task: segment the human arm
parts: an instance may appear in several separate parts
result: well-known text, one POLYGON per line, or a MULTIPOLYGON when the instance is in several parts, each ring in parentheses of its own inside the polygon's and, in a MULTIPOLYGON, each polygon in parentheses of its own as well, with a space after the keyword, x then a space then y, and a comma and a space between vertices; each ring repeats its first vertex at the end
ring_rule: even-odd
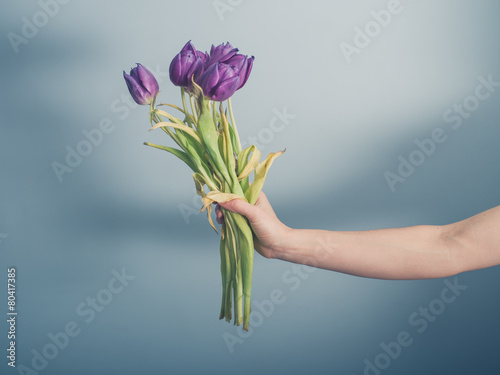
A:
POLYGON ((263 256, 359 276, 386 279, 416 279, 445 277, 466 271, 493 266, 500 263, 500 206, 494 208, 459 222, 441 226, 430 225, 362 231, 337 231, 294 229, 288 227, 279 221, 265 195, 261 193, 255 207, 238 199, 220 205, 224 208, 240 213, 248 218, 256 237, 256 248, 263 256))

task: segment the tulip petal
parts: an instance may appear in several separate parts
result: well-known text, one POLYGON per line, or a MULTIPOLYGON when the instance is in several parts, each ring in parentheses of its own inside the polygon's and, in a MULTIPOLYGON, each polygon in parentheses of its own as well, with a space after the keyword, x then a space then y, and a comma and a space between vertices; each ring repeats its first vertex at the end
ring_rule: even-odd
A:
POLYGON ((222 43, 216 47, 212 45, 209 59, 206 64, 206 68, 211 65, 218 62, 225 62, 233 56, 238 52, 238 48, 233 48, 229 42, 225 43, 227 44, 222 43))
POLYGON ((130 76, 134 78, 137 82, 140 82, 140 80, 137 67, 133 67, 135 68, 132 68, 130 72, 130 76))
POLYGON ((238 75, 239 71, 238 67, 228 65, 228 64, 223 63, 219 63, 219 81, 221 82, 238 75))
POLYGON ((239 89, 243 87, 246 83, 248 79, 252 69, 254 60, 255 58, 252 56, 251 58, 247 59, 245 63, 245 67, 240 72, 240 84, 238 88, 239 89))
POLYGON ((198 81, 200 77, 203 72, 203 63, 202 59, 198 57, 190 67, 188 71, 187 72, 186 76, 188 84, 187 87, 191 81, 191 76, 196 81, 198 81))
POLYGON ((130 75, 128 75, 124 72, 123 71, 124 78, 125 80, 130 93, 135 102, 140 105, 144 105, 149 104, 145 97, 150 96, 138 82, 135 78, 130 75))
POLYGON ((191 42, 191 40, 187 42, 181 50, 181 53, 191 51, 189 52, 195 53, 196 51, 195 47, 194 46, 191 42))
POLYGON ((209 95, 212 100, 221 101, 226 100, 233 95, 237 88, 239 84, 239 80, 240 80, 239 76, 235 76, 220 83, 217 87, 212 90, 211 95, 209 95))
POLYGON ((226 64, 238 67, 240 70, 247 58, 247 56, 239 54, 236 54, 225 62, 226 64))
POLYGON ((137 71, 136 69, 139 79, 139 83, 140 81, 142 85, 153 97, 157 94, 159 90, 159 86, 153 74, 146 68, 142 65, 138 63, 137 66, 137 71))
POLYGON ((200 83, 199 84, 203 91, 206 96, 208 96, 208 93, 215 87, 219 80, 219 65, 218 63, 210 66, 203 74, 200 79, 200 83))
POLYGON ((169 69, 169 73, 170 79, 174 85, 179 86, 179 83, 181 79, 182 70, 181 59, 181 55, 179 54, 175 56, 171 62, 169 69))

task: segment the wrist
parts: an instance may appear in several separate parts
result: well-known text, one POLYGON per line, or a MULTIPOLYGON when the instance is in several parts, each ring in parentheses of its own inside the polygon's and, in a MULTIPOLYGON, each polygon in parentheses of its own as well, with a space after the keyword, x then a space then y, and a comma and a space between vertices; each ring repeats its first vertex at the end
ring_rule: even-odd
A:
POLYGON ((286 255, 292 247, 294 242, 293 238, 297 230, 284 225, 283 226, 278 237, 281 240, 272 247, 270 257, 273 259, 286 260, 286 255))

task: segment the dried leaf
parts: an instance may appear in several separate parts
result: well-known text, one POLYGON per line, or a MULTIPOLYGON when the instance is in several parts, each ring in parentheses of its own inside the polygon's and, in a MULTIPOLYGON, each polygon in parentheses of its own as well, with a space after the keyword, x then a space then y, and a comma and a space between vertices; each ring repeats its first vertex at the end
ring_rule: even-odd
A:
POLYGON ((274 160, 285 152, 286 150, 275 153, 270 153, 265 160, 258 164, 255 170, 255 177, 253 182, 245 193, 245 197, 249 203, 254 204, 257 200, 259 194, 264 184, 267 173, 272 164, 274 160))
POLYGON ((241 180, 249 176, 251 172, 255 169, 259 162, 260 161, 261 153, 253 144, 242 151, 238 156, 238 179, 241 180), (248 158, 250 154, 252 154, 249 160, 248 158))

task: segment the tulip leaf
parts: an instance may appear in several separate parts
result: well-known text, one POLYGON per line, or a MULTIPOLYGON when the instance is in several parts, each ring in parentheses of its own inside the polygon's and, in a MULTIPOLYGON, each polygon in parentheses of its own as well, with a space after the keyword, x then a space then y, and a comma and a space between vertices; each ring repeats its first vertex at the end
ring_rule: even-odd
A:
POLYGON ((155 111, 157 114, 168 118, 171 122, 176 123, 182 125, 185 123, 181 120, 164 111, 159 109, 155 109, 155 111))
POLYGON ((208 176, 211 176, 211 170, 209 166, 204 155, 204 151, 201 145, 195 143, 194 145, 188 141, 186 146, 187 150, 187 153, 190 157, 193 162, 197 167, 197 171, 201 173, 202 175, 206 177, 207 184, 211 190, 217 189, 216 185, 212 181, 208 176))
MULTIPOLYGON (((202 202, 204 202, 203 200, 205 199, 206 195, 205 190, 204 192, 203 186, 206 185, 206 181, 204 177, 200 174, 198 173, 194 173, 193 175, 193 179, 195 184, 197 196, 198 195, 202 197, 202 202)), ((213 209, 211 204, 208 204, 208 206, 203 206, 201 210, 201 212, 207 209, 207 218, 212 228, 218 233, 218 232, 213 222, 211 212, 212 214, 212 209, 213 209)))
POLYGON ((220 180, 224 180, 229 184, 231 184, 232 180, 219 150, 219 145, 218 141, 219 135, 210 112, 207 101, 201 101, 201 112, 198 121, 198 131, 213 167, 220 180))
POLYGON ((225 141, 223 136, 219 136, 218 139, 218 145, 219 151, 224 161, 226 161, 227 158, 226 153, 225 141))
POLYGON ((154 144, 146 142, 144 142, 144 145, 167 151, 176 156, 187 164, 193 171, 197 170, 196 166, 186 153, 180 150, 171 147, 154 144))
POLYGON ((204 177, 198 173, 195 172, 193 175, 193 178, 195 185, 197 195, 204 197, 206 194, 203 188, 204 184, 205 186, 206 184, 204 177))
POLYGON ((275 153, 270 153, 265 160, 258 164, 255 170, 255 175, 254 180, 252 184, 245 193, 245 197, 249 203, 254 204, 257 200, 259 194, 264 184, 267 173, 272 164, 274 160, 285 152, 286 150, 275 153))
POLYGON ((206 194, 202 198, 203 205, 202 212, 214 202, 218 203, 222 203, 227 202, 231 200, 237 199, 241 199, 245 201, 246 202, 248 202, 247 199, 239 195, 231 193, 225 193, 218 191, 210 191, 210 192, 206 194))
POLYGON ((230 124, 229 129, 230 137, 233 148, 233 149, 237 154, 240 150, 240 146, 238 142, 238 138, 235 132, 235 129, 230 124))
POLYGON ((241 151, 238 157, 238 179, 241 180, 249 176, 252 171, 256 168, 260 160, 261 156, 261 152, 257 149, 255 145, 252 145, 241 151), (250 158, 250 153, 252 155, 250 158))
POLYGON ((160 106, 168 106, 178 110, 182 113, 185 114, 185 111, 181 108, 176 105, 172 104, 165 103, 161 103, 157 105, 160 106))
POLYGON ((193 129, 189 127, 184 124, 180 124, 169 122, 160 122, 150 129, 151 130, 158 129, 156 128, 170 127, 181 130, 185 132, 190 135, 201 144, 203 142, 202 141, 198 133, 193 129))
POLYGON ((192 91, 194 96, 200 100, 203 100, 203 95, 204 97, 203 91, 199 85, 194 81, 194 73, 191 78, 191 80, 193 87, 192 91))

